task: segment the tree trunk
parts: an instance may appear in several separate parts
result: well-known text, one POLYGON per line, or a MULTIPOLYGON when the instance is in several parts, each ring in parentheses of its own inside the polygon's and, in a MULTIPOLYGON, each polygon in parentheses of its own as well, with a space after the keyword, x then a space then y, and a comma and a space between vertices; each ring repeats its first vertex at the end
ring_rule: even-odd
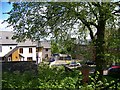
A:
POLYGON ((98 24, 97 33, 96 32, 97 37, 95 41, 95 46, 96 54, 95 58, 96 64, 96 71, 99 71, 101 76, 102 74, 103 76, 103 66, 105 62, 104 59, 104 42, 105 44, 104 40, 105 26, 106 21, 104 20, 102 16, 99 18, 98 24))

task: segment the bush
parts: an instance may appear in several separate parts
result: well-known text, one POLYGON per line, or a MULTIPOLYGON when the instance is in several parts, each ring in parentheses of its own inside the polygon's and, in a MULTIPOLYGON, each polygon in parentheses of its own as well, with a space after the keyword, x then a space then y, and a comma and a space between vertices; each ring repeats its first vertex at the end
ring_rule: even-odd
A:
MULTIPOLYGON (((93 90, 97 89, 98 90, 107 86, 108 85, 109 85, 115 81, 115 78, 113 81, 113 78, 109 77, 103 77, 103 80, 101 81, 98 80, 99 73, 98 73, 93 77, 94 76, 90 76, 90 80, 89 83, 85 84, 82 83, 81 80, 82 82, 82 77, 81 72, 77 70, 66 72, 64 67, 62 66, 52 66, 51 69, 48 65, 44 64, 40 64, 38 67, 38 74, 36 75, 29 71, 23 72, 25 73, 21 73, 18 71, 16 71, 12 73, 8 72, 3 72, 2 81, 2 85, 3 89, 6 88, 14 88, 25 89, 29 89, 46 88, 50 89, 57 88, 63 88, 67 90, 70 89, 74 90, 72 89, 89 90, 93 90)), ((120 84, 119 82, 118 87, 120 90, 120 84)), ((115 86, 111 86, 110 88, 115 88, 115 86)))

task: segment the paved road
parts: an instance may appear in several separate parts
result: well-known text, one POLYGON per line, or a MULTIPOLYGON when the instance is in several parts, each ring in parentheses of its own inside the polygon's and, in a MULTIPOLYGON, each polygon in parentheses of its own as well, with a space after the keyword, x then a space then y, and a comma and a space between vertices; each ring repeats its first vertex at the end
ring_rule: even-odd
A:
MULTIPOLYGON (((55 65, 63 65, 67 64, 71 62, 71 60, 57 60, 53 62, 51 62, 50 66, 55 65)), ((103 73, 103 75, 107 75, 108 74, 108 70, 104 70, 103 73)), ((94 73, 95 69, 91 69, 89 73, 94 73)), ((77 68, 75 67, 69 67, 72 69, 73 68, 77 68)))
MULTIPOLYGON (((56 65, 67 64, 71 62, 71 61, 75 61, 73 60, 56 60, 54 64, 56 65)), ((81 60, 75 60, 77 62, 81 60)))

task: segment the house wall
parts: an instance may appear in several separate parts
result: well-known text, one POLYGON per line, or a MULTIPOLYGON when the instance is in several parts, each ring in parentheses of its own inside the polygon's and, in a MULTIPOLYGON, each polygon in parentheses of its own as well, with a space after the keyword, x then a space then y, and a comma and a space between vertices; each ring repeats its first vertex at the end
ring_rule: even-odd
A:
POLYGON ((12 55, 8 56, 10 57, 5 58, 5 60, 10 61, 12 61, 12 55))
POLYGON ((19 53, 23 56, 24 56, 24 61, 27 61, 27 57, 32 57, 32 60, 35 61, 36 61, 36 47, 20 47, 19 49, 20 51, 20 48, 23 48, 23 53, 19 53), (32 48, 32 53, 29 53, 29 48, 32 48))
POLYGON ((2 52, 0 52, 0 57, 2 57, 12 50, 17 46, 15 45, 2 45, 2 52), (12 49, 9 48, 12 47, 12 49))
POLYGON ((12 61, 19 61, 20 59, 18 50, 17 49, 14 53, 13 51, 12 57, 12 61))
POLYGON ((49 48, 43 48, 42 51, 42 58, 44 58, 45 60, 46 56, 47 54, 49 59, 51 56, 51 49, 49 48), (48 49, 48 51, 45 50, 48 49))

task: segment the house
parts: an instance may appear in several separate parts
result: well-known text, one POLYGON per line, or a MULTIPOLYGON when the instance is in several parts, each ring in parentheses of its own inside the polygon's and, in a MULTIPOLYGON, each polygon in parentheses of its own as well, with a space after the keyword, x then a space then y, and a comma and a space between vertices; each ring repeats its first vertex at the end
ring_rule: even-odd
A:
POLYGON ((51 42, 49 41, 38 41, 40 42, 36 42, 37 48, 36 46, 36 50, 37 58, 38 62, 44 59, 49 59, 51 56, 51 42))
POLYGON ((42 53, 42 58, 50 58, 51 56, 51 45, 50 47, 51 43, 50 41, 41 41, 41 46, 43 46, 42 51, 43 55, 42 53))
POLYGON ((19 43, 14 40, 12 40, 13 32, 11 31, 0 31, 0 60, 3 61, 37 61, 35 62, 39 63, 43 60, 41 59, 48 57, 46 58, 50 58, 51 54, 50 45, 50 41, 40 41, 39 43, 30 41, 31 40, 27 40, 24 42, 19 42, 19 43))

